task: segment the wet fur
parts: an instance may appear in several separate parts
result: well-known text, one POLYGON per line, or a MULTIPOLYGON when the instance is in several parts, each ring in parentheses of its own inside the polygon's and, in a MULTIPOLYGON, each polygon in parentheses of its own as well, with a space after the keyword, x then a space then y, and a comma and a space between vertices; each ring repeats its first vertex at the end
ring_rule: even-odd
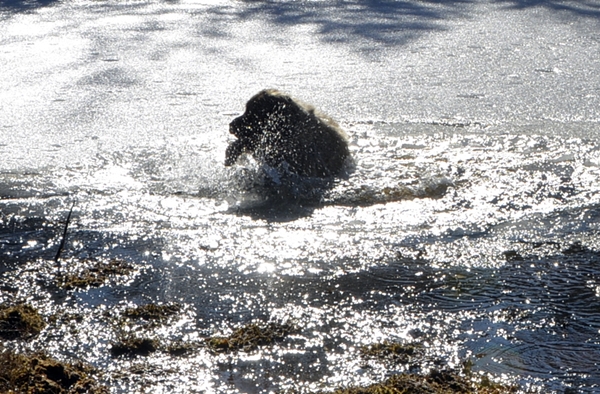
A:
POLYGON ((246 113, 230 122, 230 132, 238 138, 227 147, 225 165, 229 166, 235 164, 238 158, 245 153, 252 154, 255 159, 281 171, 288 171, 301 176, 327 178, 339 175, 350 155, 346 135, 333 120, 318 112, 312 107, 276 90, 263 90, 251 98, 246 105, 246 113))

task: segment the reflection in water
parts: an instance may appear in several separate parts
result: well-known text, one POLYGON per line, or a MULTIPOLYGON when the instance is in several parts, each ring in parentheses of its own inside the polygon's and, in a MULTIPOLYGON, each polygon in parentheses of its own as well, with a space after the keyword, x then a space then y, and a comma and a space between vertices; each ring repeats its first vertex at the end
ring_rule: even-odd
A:
POLYGON ((50 324, 34 342, 18 345, 34 349, 42 348, 60 357, 85 359, 100 368, 114 392, 131 392, 143 387, 176 392, 265 392, 295 388, 308 391, 350 384, 367 384, 395 372, 425 372, 432 368, 460 368, 465 359, 473 361, 473 370, 545 390, 600 386, 597 361, 600 357, 599 277, 600 155, 595 141, 462 130, 436 125, 402 125, 402 134, 392 125, 352 125, 355 172, 315 195, 313 186, 290 184, 274 199, 272 189, 254 182, 265 174, 250 161, 244 168, 225 170, 205 155, 206 162, 196 162, 198 152, 185 141, 162 148, 142 148, 103 157, 97 168, 64 170, 58 179, 52 171, 25 176, 2 174, 0 230, 1 302, 27 301, 39 308, 50 324), (224 335, 251 321, 285 321, 291 317, 301 329, 283 341, 249 353, 212 354, 202 343, 209 335, 224 335), (137 321, 127 322, 130 332, 160 341, 159 350, 146 357, 113 358, 109 350, 123 330, 122 317, 127 307, 152 303, 165 304, 179 302, 184 310, 166 324, 147 325, 137 321), (130 274, 109 273, 99 286, 66 289, 56 280, 67 272, 79 272, 94 262, 110 263, 116 259, 135 267, 130 274), (422 344, 424 351, 407 364, 361 358, 359 347, 388 340, 422 344), (60 265, 53 262, 66 217, 73 202, 74 208, 60 265), (194 352, 174 357, 167 349, 177 343, 194 344, 194 352), (174 151, 182 161, 170 160, 174 151))

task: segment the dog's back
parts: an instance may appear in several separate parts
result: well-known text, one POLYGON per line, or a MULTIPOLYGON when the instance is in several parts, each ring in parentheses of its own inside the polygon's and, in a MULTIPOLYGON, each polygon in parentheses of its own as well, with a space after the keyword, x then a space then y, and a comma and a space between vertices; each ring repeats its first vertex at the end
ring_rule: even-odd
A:
POLYGON ((349 154, 347 136, 333 120, 318 112, 312 107, 276 90, 263 90, 248 101, 245 113, 230 123, 230 132, 239 138, 228 149, 226 164, 231 164, 242 152, 250 152, 257 159, 273 167, 286 170, 304 176, 325 178, 339 175, 349 154))

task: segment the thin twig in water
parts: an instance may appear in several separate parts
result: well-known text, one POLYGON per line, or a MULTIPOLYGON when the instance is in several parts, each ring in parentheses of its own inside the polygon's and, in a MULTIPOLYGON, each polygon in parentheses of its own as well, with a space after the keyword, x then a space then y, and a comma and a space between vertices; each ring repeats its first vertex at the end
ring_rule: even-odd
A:
POLYGON ((75 205, 74 201, 71 207, 66 220, 62 237, 61 241, 54 260, 57 264, 67 239, 68 227, 70 223, 71 216, 75 205))

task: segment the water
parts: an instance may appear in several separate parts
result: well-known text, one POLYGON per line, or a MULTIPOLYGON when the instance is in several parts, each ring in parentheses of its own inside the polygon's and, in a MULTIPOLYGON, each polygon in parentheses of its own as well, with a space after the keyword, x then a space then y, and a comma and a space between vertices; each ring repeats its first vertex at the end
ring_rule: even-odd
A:
POLYGON ((584 5, 560 10, 553 2, 523 9, 479 3, 341 5, 335 2, 281 3, 120 3, 79 1, 27 7, 2 7, 2 88, 0 194, 0 301, 26 301, 37 307, 51 324, 33 341, 4 345, 43 350, 62 360, 83 360, 97 367, 113 392, 274 392, 291 388, 307 391, 381 381, 391 373, 457 367, 471 359, 474 371, 539 392, 563 392, 570 387, 589 393, 600 391, 600 236, 599 79, 592 74, 597 51, 597 9, 584 5), (350 135, 354 167, 333 185, 289 183, 277 189, 286 196, 275 200, 263 183, 265 170, 251 160, 232 168, 223 167, 228 122, 243 109, 243 102, 260 89, 278 83, 330 113, 350 135), (180 303, 183 310, 166 325, 128 328, 167 345, 179 341, 198 343, 210 335, 225 335, 247 322, 293 320, 301 329, 283 341, 248 353, 212 354, 204 346, 179 358, 161 350, 147 357, 112 358, 109 349, 123 329, 115 319, 131 305, 180 303), (75 271, 94 261, 107 262, 116 259, 131 264, 132 274, 112 277, 100 287, 68 290, 56 286, 58 274, 75 271), (423 344, 423 353, 409 365, 361 358, 359 347, 387 340, 423 344), (68 237, 58 265, 54 261, 71 208, 68 237), (500 43, 490 36, 501 31, 507 19, 517 27, 500 43), (366 22, 351 18, 355 8, 361 10, 366 22), (261 57, 265 49, 274 54, 270 62, 261 57))

